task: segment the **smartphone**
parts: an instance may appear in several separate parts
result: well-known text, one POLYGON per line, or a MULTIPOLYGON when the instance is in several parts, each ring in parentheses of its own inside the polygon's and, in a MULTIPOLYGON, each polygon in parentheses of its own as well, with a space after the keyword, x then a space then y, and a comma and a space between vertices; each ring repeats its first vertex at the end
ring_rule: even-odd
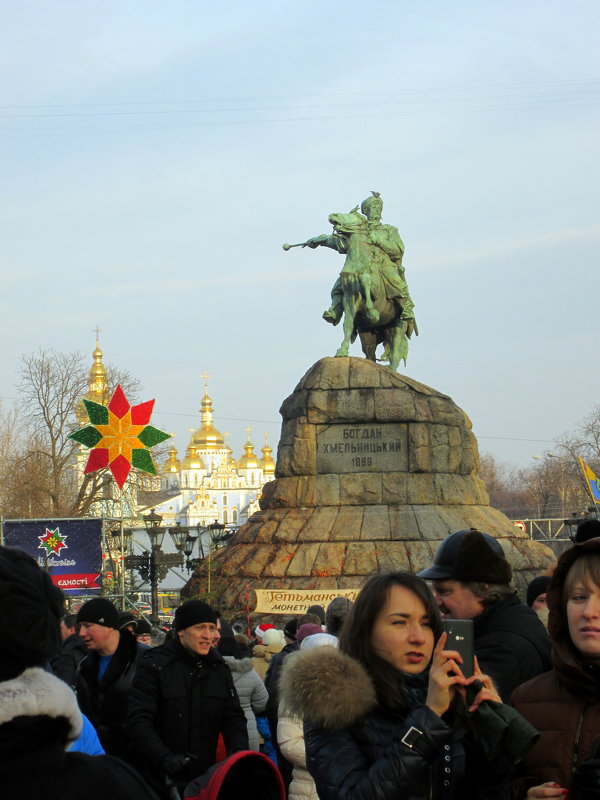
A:
POLYGON ((458 651, 462 658, 461 670, 466 678, 471 677, 474 672, 474 645, 473 620, 443 620, 444 628, 448 636, 444 649, 458 651))

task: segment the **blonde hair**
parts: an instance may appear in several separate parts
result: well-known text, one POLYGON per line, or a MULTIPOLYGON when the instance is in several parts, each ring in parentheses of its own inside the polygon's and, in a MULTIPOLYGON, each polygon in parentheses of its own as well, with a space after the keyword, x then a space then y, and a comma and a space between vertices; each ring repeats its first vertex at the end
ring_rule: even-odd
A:
POLYGON ((591 583, 600 587, 600 553, 585 553, 575 560, 569 569, 565 579, 563 590, 563 603, 565 605, 575 585, 580 584, 589 589, 591 583))

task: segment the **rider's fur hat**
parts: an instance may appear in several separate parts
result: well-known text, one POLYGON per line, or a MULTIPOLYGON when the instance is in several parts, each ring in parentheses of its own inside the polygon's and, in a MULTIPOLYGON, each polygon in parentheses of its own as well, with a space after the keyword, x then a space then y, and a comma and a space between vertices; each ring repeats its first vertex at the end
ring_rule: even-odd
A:
POLYGON ((383 201, 381 198, 379 193, 371 191, 371 196, 364 200, 361 204, 361 212, 369 218, 371 210, 381 215, 383 207, 383 201))

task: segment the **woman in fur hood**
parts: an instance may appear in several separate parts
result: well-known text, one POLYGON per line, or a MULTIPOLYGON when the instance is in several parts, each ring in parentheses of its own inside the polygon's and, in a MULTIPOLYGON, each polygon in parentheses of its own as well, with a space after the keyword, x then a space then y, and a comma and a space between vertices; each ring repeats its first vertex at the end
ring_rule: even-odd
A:
POLYGON ((289 658, 281 679, 283 701, 293 714, 303 717, 308 770, 314 778, 320 800, 448 800, 455 799, 502 800, 510 795, 509 764, 501 754, 487 760, 461 721, 461 713, 467 716, 464 700, 467 688, 476 678, 483 684, 467 710, 470 717, 485 700, 501 702, 489 677, 482 674, 475 662, 475 674, 467 680, 461 671, 459 653, 444 649, 446 638, 437 606, 424 580, 401 571, 372 577, 359 594, 342 630, 338 648, 316 648, 289 658))

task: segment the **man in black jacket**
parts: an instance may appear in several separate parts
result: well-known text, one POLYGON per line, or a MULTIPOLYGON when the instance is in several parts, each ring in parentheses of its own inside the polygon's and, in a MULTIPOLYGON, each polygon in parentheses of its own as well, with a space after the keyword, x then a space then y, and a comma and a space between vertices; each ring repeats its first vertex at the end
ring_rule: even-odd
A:
POLYGON ((473 619, 475 653, 482 671, 492 677, 504 702, 508 701, 514 689, 526 681, 551 669, 549 637, 537 614, 515 596, 516 592, 510 585, 512 569, 499 542, 493 536, 471 529, 456 532, 445 538, 439 546, 432 566, 418 573, 420 577, 432 581, 433 590, 442 616, 448 619, 473 619))
POLYGON ((165 794, 164 774, 171 777, 179 790, 215 763, 218 735, 222 734, 228 755, 248 748, 246 719, 240 705, 229 668, 221 656, 212 646, 216 630, 217 616, 213 609, 202 601, 193 600, 185 603, 176 610, 174 621, 175 638, 168 643, 145 653, 141 660, 134 682, 129 704, 129 732, 134 743, 138 767, 157 790, 165 794))
POLYGON ((129 760, 130 756, 130 745, 126 728, 128 698, 140 655, 148 648, 138 644, 133 634, 127 630, 119 630, 119 615, 115 605, 103 598, 95 598, 84 603, 77 615, 80 634, 88 650, 88 654, 79 665, 76 677, 76 691, 80 708, 94 726, 104 750, 108 753, 129 760))

